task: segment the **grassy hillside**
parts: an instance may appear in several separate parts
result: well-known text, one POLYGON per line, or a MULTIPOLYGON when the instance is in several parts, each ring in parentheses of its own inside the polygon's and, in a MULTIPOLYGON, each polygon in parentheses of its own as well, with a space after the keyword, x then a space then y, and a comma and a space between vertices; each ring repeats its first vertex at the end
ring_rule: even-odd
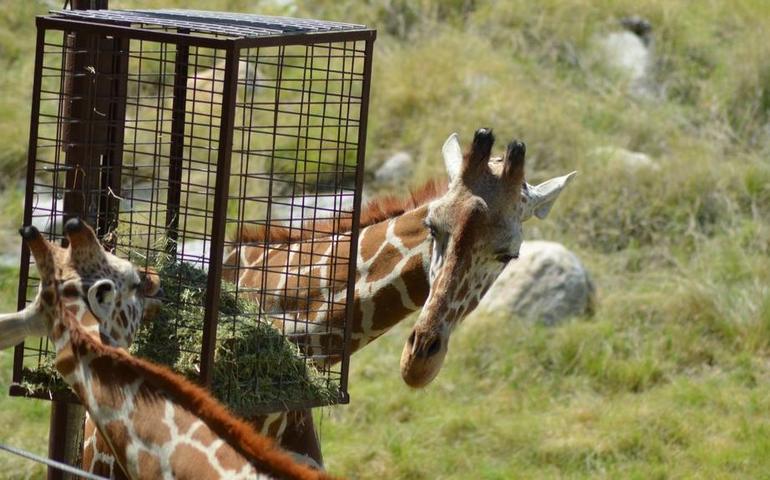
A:
MULTIPOLYGON (((439 147, 449 132, 458 131, 467 142, 476 127, 493 126, 502 138, 517 136, 527 142, 532 182, 575 169, 581 171, 546 222, 528 225, 524 236, 558 240, 577 252, 592 271, 600 291, 597 316, 553 328, 526 325, 516 319, 473 317, 455 334, 444 371, 426 391, 411 391, 399 380, 398 359, 406 330, 401 327, 352 359, 351 405, 326 411, 321 430, 329 469, 358 478, 660 477, 753 478, 766 476, 770 466, 770 289, 770 42, 770 3, 760 0, 714 0, 707 2, 671 2, 663 0, 488 1, 476 0, 300 1, 290 4, 244 1, 111 1, 112 7, 163 6, 283 13, 365 23, 378 27, 367 161, 371 170, 394 151, 407 150, 417 158, 419 180, 441 174, 439 147), (654 82, 664 94, 656 99, 630 99, 624 79, 597 62, 595 38, 618 28, 619 18, 638 13, 653 24, 654 82), (603 145, 647 153, 661 168, 630 171, 591 154, 603 145)), ((0 169, 12 176, 24 162, 29 84, 10 74, 0 76, 0 169)), ((31 16, 48 8, 41 2, 0 2, 7 13, 0 21, 0 64, 6 72, 29 72, 32 59, 31 16)), ((0 441, 44 448, 45 407, 0 400, 0 441), (7 414, 30 407, 30 415, 7 414)), ((19 477, 26 467, 0 454, 0 470, 19 477)), ((6 216, 4 230, 19 222, 6 216)), ((8 352, 0 354, 0 363, 7 365, 8 352)))

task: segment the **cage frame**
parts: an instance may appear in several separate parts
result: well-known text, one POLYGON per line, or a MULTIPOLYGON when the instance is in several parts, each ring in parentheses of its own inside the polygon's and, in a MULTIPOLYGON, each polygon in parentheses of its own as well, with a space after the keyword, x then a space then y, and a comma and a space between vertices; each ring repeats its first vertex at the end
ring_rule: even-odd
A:
MULTIPOLYGON (((25 226, 32 223, 34 187, 36 170, 43 66, 47 31, 60 31, 65 37, 68 33, 119 38, 125 41, 136 40, 172 44, 181 50, 181 56, 175 58, 173 124, 181 123, 183 129, 185 122, 184 96, 181 108, 177 108, 178 95, 185 95, 186 79, 177 69, 188 64, 186 53, 191 47, 210 48, 224 51, 226 60, 224 74, 216 164, 217 168, 209 255, 203 338, 201 347, 200 382, 205 386, 211 385, 212 380, 216 334, 219 312, 220 289, 222 281, 227 206, 236 109, 240 52, 244 49, 267 47, 300 46, 337 42, 365 42, 354 187, 352 222, 346 291, 347 295, 344 332, 344 349, 340 364, 340 396, 332 403, 341 404, 349 403, 348 384, 350 353, 348 346, 351 334, 356 272, 356 264, 364 173, 366 138, 372 70, 373 45, 376 38, 376 30, 367 28, 325 32, 284 33, 279 35, 246 37, 218 37, 193 35, 180 31, 153 30, 133 27, 131 22, 105 21, 93 22, 47 15, 35 17, 37 28, 28 150, 23 220, 25 226)), ((51 392, 44 390, 30 392, 20 385, 24 360, 24 342, 15 347, 10 395, 51 400, 55 402, 80 403, 71 391, 51 392)), ((30 252, 25 243, 21 250, 17 306, 20 310, 26 305, 30 267, 30 252)), ((272 411, 327 406, 329 402, 305 403, 282 402, 269 407, 272 411)), ((173 134, 170 161, 181 160, 181 152, 174 149, 173 134)), ((106 207, 119 209, 119 202, 114 203, 106 207)), ((61 214, 68 214, 66 205, 61 214)), ((71 212, 83 216, 86 212, 71 212)))

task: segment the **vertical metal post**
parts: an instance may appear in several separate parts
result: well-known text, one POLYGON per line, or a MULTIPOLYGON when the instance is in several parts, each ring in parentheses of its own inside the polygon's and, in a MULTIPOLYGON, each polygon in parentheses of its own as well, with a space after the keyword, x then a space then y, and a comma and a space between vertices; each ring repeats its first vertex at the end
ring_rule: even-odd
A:
MULTIPOLYGON (((37 143, 42 76, 45 37, 46 31, 39 27, 37 31, 36 50, 33 83, 30 127, 28 149, 25 198, 23 218, 23 225, 30 225, 32 221, 33 199, 37 151, 36 147, 37 143)), ((26 306, 30 261, 30 252, 26 243, 22 241, 22 249, 20 257, 19 282, 17 301, 17 307, 20 311, 26 306)), ((19 383, 22 379, 22 369, 24 353, 24 343, 15 346, 14 355, 13 383, 19 383)))
MULTIPOLYGON (((63 94, 71 103, 65 111, 70 112, 66 118, 79 120, 71 125, 65 138, 73 148, 67 148, 66 164, 71 167, 67 174, 64 204, 65 216, 81 215, 94 224, 98 213, 92 210, 89 216, 88 193, 100 189, 101 183, 98 173, 99 157, 92 158, 95 153, 91 147, 95 140, 87 121, 93 113, 94 103, 88 100, 90 74, 95 65, 88 65, 88 60, 83 58, 83 52, 92 44, 98 48, 98 38, 84 35, 77 35, 66 43, 73 48, 66 53, 75 56, 67 59, 67 65, 73 67, 71 81, 67 83, 63 94)), ((51 418, 49 436, 49 457, 73 465, 78 465, 81 454, 85 411, 82 406, 53 401, 51 408, 51 418)), ((108 9, 108 0, 72 0, 72 9, 108 9)), ((49 468, 47 480, 62 480, 67 477, 60 471, 49 468)), ((97 131, 106 132, 106 128, 96 128, 97 131)), ((105 134, 101 145, 107 143, 105 134)))
POLYGON ((211 385, 214 355, 221 285, 228 197, 229 193, 230 172, 239 61, 240 52, 233 43, 229 43, 226 52, 226 62, 219 130, 218 149, 218 159, 215 186, 215 195, 213 211, 211 243, 207 283, 200 379, 203 385, 211 385))
MULTIPOLYGON (((107 124, 105 130, 106 149, 102 152, 101 183, 97 230, 97 234, 100 238, 117 227, 119 221, 123 150, 128 83, 129 41, 125 37, 99 38, 101 55, 98 70, 105 80, 97 83, 98 108, 103 107, 107 116, 107 124)), ((100 122, 95 125, 95 129, 99 129, 100 122)))
POLYGON ((360 221, 365 157, 366 136, 372 64, 373 46, 376 34, 372 32, 372 37, 366 40, 363 79, 361 98, 361 107, 359 113, 359 126, 357 144, 358 148, 357 155, 354 202, 349 255, 349 266, 347 286, 346 316, 343 347, 344 351, 341 363, 341 378, 340 387, 346 396, 340 400, 345 403, 349 402, 348 391, 348 377, 350 358, 350 338, 354 312, 353 301, 355 294, 357 252, 360 221))
POLYGON ((185 127, 189 54, 189 45, 177 45, 174 79, 170 149, 170 166, 168 180, 167 209, 165 224, 167 240, 166 250, 171 256, 175 255, 177 247, 178 229, 181 195, 181 185, 183 169, 184 141, 185 127))

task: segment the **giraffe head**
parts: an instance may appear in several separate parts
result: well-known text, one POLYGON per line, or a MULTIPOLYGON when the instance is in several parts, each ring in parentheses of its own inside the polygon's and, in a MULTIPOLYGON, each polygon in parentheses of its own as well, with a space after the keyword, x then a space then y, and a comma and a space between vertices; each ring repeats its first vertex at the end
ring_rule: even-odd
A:
POLYGON ((128 261, 119 258, 105 251, 100 244, 93 230, 76 217, 65 223, 65 233, 69 244, 66 249, 48 242, 34 226, 23 227, 20 232, 35 260, 40 277, 40 287, 34 302, 20 312, 0 318, 0 346, 8 346, 20 342, 27 336, 43 336, 51 333, 61 308, 79 309, 79 313, 91 315, 78 315, 85 330, 99 337, 104 344, 117 347, 128 347, 142 319, 152 316, 158 309, 161 303, 155 297, 160 288, 159 277, 152 269, 140 271, 128 261), (19 324, 25 328, 13 328, 19 324))
POLYGON ((490 158, 494 137, 490 129, 479 129, 475 134, 470 150, 463 156, 456 134, 452 134, 445 143, 442 150, 450 181, 447 193, 430 204, 425 223, 432 240, 432 252, 429 274, 430 291, 426 302, 402 352, 401 373, 405 382, 412 387, 421 387, 433 380, 440 370, 447 352, 450 334, 463 318, 475 308, 484 294, 509 262, 518 258, 522 237, 522 223, 532 217, 545 218, 560 193, 576 172, 553 179, 536 186, 527 185, 524 178, 525 144, 515 140, 509 143, 503 158, 490 158))

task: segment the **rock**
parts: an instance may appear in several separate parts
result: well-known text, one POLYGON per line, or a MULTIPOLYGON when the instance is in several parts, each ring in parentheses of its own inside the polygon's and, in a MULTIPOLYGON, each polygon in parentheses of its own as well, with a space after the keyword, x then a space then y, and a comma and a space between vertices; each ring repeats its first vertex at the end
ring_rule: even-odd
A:
POLYGON ((629 94, 637 98, 653 98, 659 95, 658 88, 652 78, 653 57, 652 50, 652 27, 649 21, 640 17, 633 16, 622 19, 620 23, 626 30, 612 32, 596 39, 595 43, 602 62, 611 69, 619 72, 628 82, 629 94))
POLYGON ((660 170, 660 165, 648 155, 641 152, 637 152, 614 146, 602 146, 590 151, 589 156, 594 159, 603 163, 603 166, 610 166, 617 165, 627 171, 632 173, 641 170, 647 169, 655 171, 660 170))
POLYGON ((382 184, 395 185, 407 181, 413 173, 414 167, 414 163, 412 155, 406 152, 401 151, 396 153, 386 160, 377 170, 374 175, 377 182, 382 184))
POLYGON ((629 31, 637 35, 648 47, 651 43, 652 39, 652 24, 646 19, 636 15, 632 15, 621 19, 620 24, 629 31))
POLYGON ((595 288, 588 272, 576 255, 558 243, 546 241, 523 242, 519 259, 510 263, 490 289, 482 300, 479 309, 489 311, 508 312, 517 316, 550 325, 554 325, 570 317, 588 314, 593 314, 595 306, 595 288))

